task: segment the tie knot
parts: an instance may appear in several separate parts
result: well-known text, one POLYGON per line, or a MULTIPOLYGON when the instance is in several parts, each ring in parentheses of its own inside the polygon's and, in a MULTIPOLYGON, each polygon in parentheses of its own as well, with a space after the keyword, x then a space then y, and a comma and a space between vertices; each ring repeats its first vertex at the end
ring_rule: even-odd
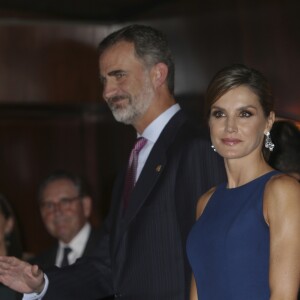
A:
POLYGON ((147 141, 148 140, 143 137, 139 137, 136 141, 134 147, 135 148, 133 148, 136 153, 139 153, 143 147, 144 147, 147 142, 147 141))
POLYGON ((69 246, 65 246, 67 247, 64 247, 64 256, 67 256, 71 251, 72 253, 72 250, 69 246))

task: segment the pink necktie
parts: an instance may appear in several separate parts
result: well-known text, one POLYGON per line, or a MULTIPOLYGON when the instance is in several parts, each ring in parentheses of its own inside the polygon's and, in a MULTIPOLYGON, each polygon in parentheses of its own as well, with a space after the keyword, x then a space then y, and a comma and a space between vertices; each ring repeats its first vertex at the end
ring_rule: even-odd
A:
POLYGON ((138 161, 138 157, 139 153, 143 147, 144 147, 148 140, 142 137, 141 137, 136 140, 136 141, 130 155, 127 171, 124 186, 123 194, 124 210, 127 208, 130 196, 135 184, 136 180, 136 174, 138 161))

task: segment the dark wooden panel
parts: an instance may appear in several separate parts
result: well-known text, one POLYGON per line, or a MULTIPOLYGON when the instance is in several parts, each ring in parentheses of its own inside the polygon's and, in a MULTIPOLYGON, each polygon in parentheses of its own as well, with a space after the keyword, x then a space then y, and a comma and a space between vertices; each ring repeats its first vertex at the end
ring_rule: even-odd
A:
POLYGON ((101 91, 98 82, 98 70, 97 53, 96 49, 98 41, 97 36, 104 34, 100 27, 97 34, 95 33, 97 26, 72 25, 57 23, 44 23, 40 22, 32 23, 16 23, 15 22, 0 25, 0 80, 1 84, 0 95, 0 102, 9 103, 71 103, 96 102, 100 100, 101 91))
POLYGON ((58 169, 66 169, 84 176, 89 183, 94 201, 94 209, 92 221, 95 225, 101 225, 101 221, 108 211, 113 180, 130 143, 129 139, 133 137, 129 127, 119 127, 105 109, 95 110, 85 106, 77 107, 63 107, 53 105, 49 107, 41 106, 7 107, 0 107, 0 138, 1 142, 0 151, 0 190, 13 203, 21 228, 25 251, 36 253, 48 246, 52 241, 42 225, 36 200, 36 193, 39 182, 49 173, 58 169))

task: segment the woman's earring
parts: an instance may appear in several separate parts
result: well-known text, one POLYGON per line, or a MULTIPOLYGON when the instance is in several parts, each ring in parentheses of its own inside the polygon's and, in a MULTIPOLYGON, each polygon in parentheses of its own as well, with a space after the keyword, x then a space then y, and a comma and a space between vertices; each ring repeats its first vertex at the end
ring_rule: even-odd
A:
POLYGON ((273 150, 275 146, 272 141, 270 136, 270 132, 269 131, 265 133, 266 138, 265 139, 265 148, 269 149, 270 151, 274 151, 273 150))
POLYGON ((216 151, 215 146, 213 145, 211 145, 211 149, 212 148, 215 153, 216 151))

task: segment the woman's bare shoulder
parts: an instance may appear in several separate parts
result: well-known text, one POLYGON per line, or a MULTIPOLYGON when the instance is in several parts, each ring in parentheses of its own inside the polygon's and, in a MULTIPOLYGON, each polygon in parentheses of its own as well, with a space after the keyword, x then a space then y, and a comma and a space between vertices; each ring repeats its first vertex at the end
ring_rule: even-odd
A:
POLYGON ((286 198, 286 196, 284 196, 290 194, 299 193, 300 191, 300 185, 298 181, 294 178, 286 174, 280 174, 274 175, 268 182, 265 189, 265 196, 271 196, 280 199, 286 198))
POLYGON ((298 212, 300 212, 300 185, 298 181, 294 178, 285 174, 279 174, 272 177, 268 182, 265 189, 264 196, 264 210, 265 218, 268 224, 270 223, 270 218, 273 216, 298 212))

